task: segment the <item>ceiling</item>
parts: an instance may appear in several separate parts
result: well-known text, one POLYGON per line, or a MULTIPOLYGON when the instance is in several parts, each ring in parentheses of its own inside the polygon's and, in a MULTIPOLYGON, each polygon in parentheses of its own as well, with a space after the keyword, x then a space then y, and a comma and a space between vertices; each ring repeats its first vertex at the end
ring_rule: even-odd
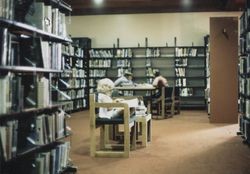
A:
POLYGON ((95 4, 93 0, 64 0, 71 5, 73 10, 71 15, 75 16, 76 15, 88 15, 111 14, 124 14, 147 13, 154 13, 188 12, 209 12, 213 11, 217 12, 224 11, 240 11, 244 8, 246 0, 103 0, 103 4, 95 4))

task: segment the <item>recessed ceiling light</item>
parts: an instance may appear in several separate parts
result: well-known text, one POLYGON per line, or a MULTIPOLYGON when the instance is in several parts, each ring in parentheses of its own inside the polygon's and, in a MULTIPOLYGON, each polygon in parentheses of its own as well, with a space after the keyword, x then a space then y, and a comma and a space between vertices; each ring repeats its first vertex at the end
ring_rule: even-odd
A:
POLYGON ((102 3, 104 1, 102 0, 94 0, 94 3, 98 5, 102 3))
POLYGON ((190 0, 182 0, 183 7, 184 6, 186 7, 191 6, 192 1, 190 0))

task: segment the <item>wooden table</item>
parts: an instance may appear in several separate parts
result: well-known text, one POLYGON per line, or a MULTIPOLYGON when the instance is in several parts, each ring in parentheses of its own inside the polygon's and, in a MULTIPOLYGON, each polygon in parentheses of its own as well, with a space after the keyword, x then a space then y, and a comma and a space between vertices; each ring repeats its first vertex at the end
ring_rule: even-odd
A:
MULTIPOLYGON (((122 91, 150 91, 150 96, 152 96, 154 91, 156 90, 156 87, 152 86, 148 86, 138 85, 136 86, 131 86, 115 87, 114 89, 122 91)), ((152 101, 150 98, 149 104, 150 102, 150 107, 147 107, 149 110, 150 108, 149 113, 151 113, 151 111, 152 101)))
POLYGON ((152 123, 151 118, 151 114, 146 114, 148 115, 141 115, 143 116, 137 115, 136 118, 136 123, 139 127, 138 126, 136 131, 137 137, 136 135, 137 139, 137 140, 135 141, 140 142, 142 143, 142 147, 146 147, 149 141, 150 143, 151 141, 152 134, 151 131, 151 127, 152 123))

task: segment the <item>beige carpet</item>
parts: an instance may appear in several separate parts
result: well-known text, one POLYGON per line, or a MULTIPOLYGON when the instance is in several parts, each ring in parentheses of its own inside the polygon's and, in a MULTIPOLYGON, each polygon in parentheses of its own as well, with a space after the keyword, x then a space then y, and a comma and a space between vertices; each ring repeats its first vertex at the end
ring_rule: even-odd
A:
POLYGON ((181 114, 169 119, 161 120, 153 120, 152 131, 152 141, 148 147, 144 148, 140 148, 131 152, 130 158, 93 158, 89 157, 89 112, 86 111, 72 114, 72 118, 68 122, 73 131, 73 135, 70 140, 72 144, 71 155, 73 162, 78 168, 78 174, 250 174, 250 148, 242 143, 242 139, 236 135, 238 128, 237 124, 232 125, 224 124, 210 124, 206 113, 202 111, 182 111, 181 114))

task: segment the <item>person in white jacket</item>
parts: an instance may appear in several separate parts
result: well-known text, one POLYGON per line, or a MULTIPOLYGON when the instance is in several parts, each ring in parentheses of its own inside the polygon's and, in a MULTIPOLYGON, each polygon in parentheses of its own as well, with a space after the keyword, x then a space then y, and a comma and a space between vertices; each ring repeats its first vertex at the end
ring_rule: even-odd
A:
POLYGON ((114 84, 116 86, 133 86, 132 75, 132 73, 127 71, 126 71, 123 76, 122 76, 115 81, 114 84))
MULTIPOLYGON (((97 92, 98 98, 97 96, 97 101, 101 103, 107 103, 118 102, 113 100, 111 97, 114 88, 114 84, 113 81, 107 78, 106 78, 99 80, 97 86, 97 92)), ((121 115, 123 110, 122 109, 114 108, 99 108, 99 116, 100 118, 104 118, 111 119, 112 117, 116 117, 121 115)))

